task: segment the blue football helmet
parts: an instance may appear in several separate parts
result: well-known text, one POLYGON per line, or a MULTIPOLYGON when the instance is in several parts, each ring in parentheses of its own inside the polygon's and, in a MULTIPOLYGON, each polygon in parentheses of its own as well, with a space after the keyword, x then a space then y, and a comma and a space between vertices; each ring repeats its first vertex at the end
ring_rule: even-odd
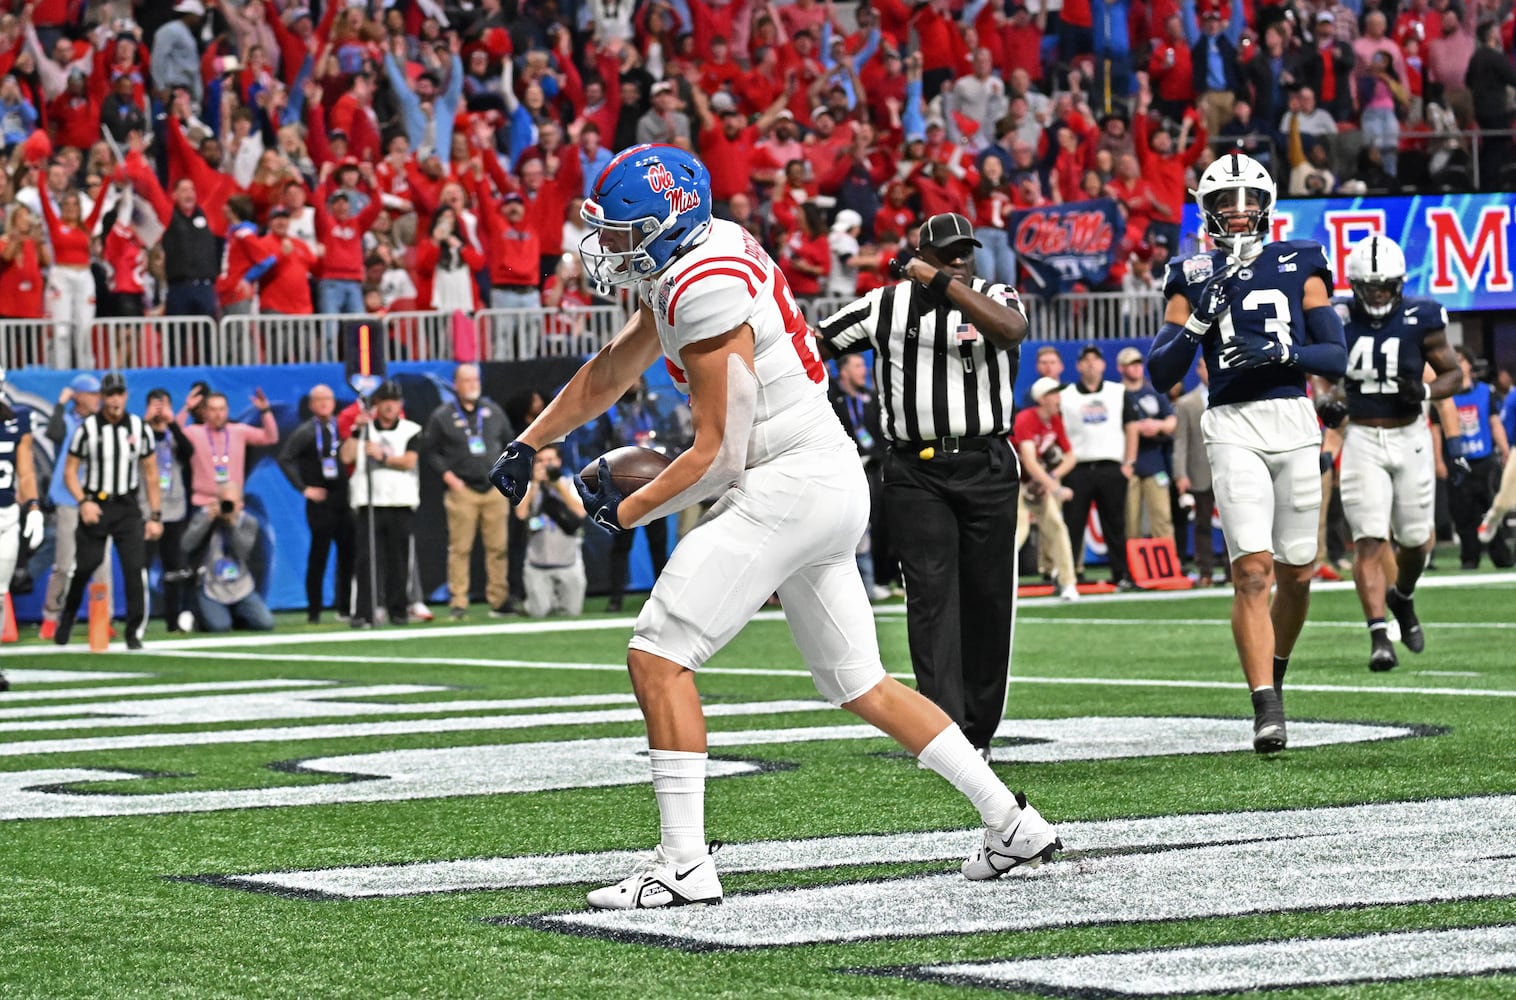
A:
POLYGON ((671 145, 642 143, 618 154, 600 175, 580 214, 592 231, 580 241, 580 255, 590 279, 603 286, 625 286, 659 274, 680 253, 704 241, 712 221, 710 172, 695 155, 671 145))

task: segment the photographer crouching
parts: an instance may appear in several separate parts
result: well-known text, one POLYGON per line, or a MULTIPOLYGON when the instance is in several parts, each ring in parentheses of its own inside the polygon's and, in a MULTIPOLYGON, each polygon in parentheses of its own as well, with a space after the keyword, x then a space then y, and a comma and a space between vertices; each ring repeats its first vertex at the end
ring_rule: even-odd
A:
POLYGON ((532 480, 522 501, 514 507, 513 515, 528 531, 527 556, 524 572, 527 615, 539 619, 555 612, 575 617, 582 613, 587 583, 581 550, 582 540, 580 532, 586 513, 582 502, 568 477, 564 476, 557 446, 546 445, 535 456, 532 480))
MULTIPOLYGON (((183 544, 188 564, 198 568, 199 580, 193 595, 201 629, 213 633, 229 632, 234 626, 255 631, 271 631, 274 626, 273 617, 257 590, 249 564, 259 533, 259 520, 243 509, 241 492, 237 484, 228 482, 220 487, 217 501, 197 510, 184 533, 183 544)), ((181 615, 181 628, 190 623, 181 615)))

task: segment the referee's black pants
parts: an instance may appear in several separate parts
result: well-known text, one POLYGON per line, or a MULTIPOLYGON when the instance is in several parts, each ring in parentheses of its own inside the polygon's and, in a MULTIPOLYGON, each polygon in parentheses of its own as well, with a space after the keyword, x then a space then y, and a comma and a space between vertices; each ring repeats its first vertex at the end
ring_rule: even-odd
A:
POLYGON ((1009 672, 1016 582, 1015 547, 1019 469, 1008 441, 989 437, 982 448, 923 460, 909 450, 893 450, 887 455, 882 479, 885 515, 907 590, 907 618, 910 652, 918 689, 947 713, 976 748, 988 747, 1004 713, 1009 672))
POLYGON ((409 555, 415 514, 409 507, 364 507, 356 510, 354 516, 357 557, 354 570, 357 580, 357 599, 354 609, 354 619, 361 617, 372 623, 380 594, 391 623, 402 623, 408 621, 409 555), (370 594, 368 518, 370 509, 373 515, 378 595, 370 594))
POLYGON ((1063 485, 1072 490, 1073 496, 1064 506, 1064 517, 1076 563, 1081 564, 1089 509, 1093 503, 1097 509, 1112 571, 1112 583, 1117 584, 1127 578, 1125 508, 1128 481, 1121 471, 1120 464, 1114 461, 1078 462, 1064 478, 1063 485))
POLYGON ((76 550, 75 563, 60 622, 60 628, 71 628, 77 617, 92 576, 103 560, 107 542, 114 541, 122 573, 127 609, 127 635, 140 640, 145 629, 147 612, 145 565, 146 561, 145 525, 136 497, 101 502, 101 516, 94 525, 87 524, 81 519, 76 532, 76 550))
POLYGON ((305 578, 308 618, 315 620, 324 606, 323 589, 326 568, 334 543, 336 548, 335 609, 340 615, 351 615, 354 535, 353 517, 346 493, 340 493, 335 498, 329 493, 328 500, 318 503, 306 500, 306 517, 310 538, 305 578))

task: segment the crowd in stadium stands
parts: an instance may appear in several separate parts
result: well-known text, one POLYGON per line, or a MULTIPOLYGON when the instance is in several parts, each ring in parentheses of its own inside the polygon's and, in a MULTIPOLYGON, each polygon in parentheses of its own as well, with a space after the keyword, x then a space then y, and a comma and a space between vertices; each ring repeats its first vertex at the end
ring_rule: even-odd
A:
POLYGON ((918 218, 968 207, 985 247, 979 271, 997 281, 1016 275, 1004 223, 1014 209, 1114 196, 1128 222, 1109 288, 1146 288, 1176 245, 1189 176, 1234 144, 1272 169, 1283 197, 1446 188, 1516 190, 1510 147, 1513 12, 1499 0, 1286 0, 977 0, 883 1, 841 8, 814 0, 564 0, 560 2, 215 0, 0 0, 0 135, 9 167, 0 177, 0 315, 57 319, 55 353, 88 364, 90 345, 67 330, 86 330, 94 316, 346 313, 585 305, 594 300, 575 259, 581 199, 616 151, 644 141, 691 146, 710 164, 717 212, 748 227, 775 253, 797 297, 855 293, 877 284, 918 218))

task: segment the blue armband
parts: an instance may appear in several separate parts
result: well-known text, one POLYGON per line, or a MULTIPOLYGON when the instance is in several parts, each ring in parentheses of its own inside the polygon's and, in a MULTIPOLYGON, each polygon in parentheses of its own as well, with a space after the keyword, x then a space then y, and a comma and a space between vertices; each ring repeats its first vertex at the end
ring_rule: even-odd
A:
POLYGON ((1160 392, 1166 392, 1174 385, 1182 381, 1192 365, 1199 340, 1188 332, 1183 325, 1165 321, 1155 338, 1148 360, 1149 375, 1155 389, 1160 392))

